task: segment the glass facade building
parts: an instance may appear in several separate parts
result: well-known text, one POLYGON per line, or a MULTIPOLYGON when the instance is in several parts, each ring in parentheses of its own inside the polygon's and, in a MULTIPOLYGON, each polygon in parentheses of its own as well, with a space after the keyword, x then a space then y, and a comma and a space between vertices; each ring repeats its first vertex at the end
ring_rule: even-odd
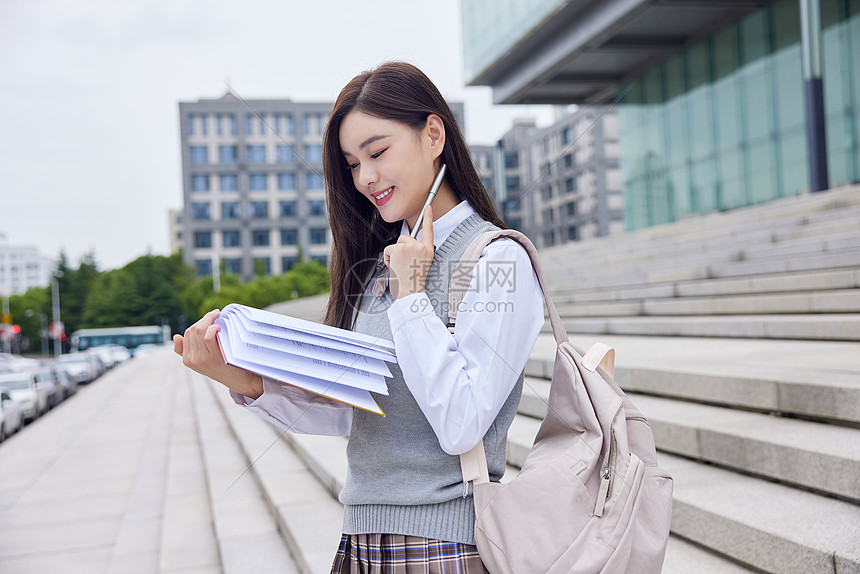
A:
MULTIPOLYGON (((809 188, 809 179, 798 0, 776 0, 677 53, 624 84, 619 92, 620 160, 624 190, 625 228, 635 229, 672 221, 693 214, 737 208, 797 194, 809 188)), ((860 0, 821 0, 823 84, 826 126, 828 177, 831 187, 860 180, 860 0)))

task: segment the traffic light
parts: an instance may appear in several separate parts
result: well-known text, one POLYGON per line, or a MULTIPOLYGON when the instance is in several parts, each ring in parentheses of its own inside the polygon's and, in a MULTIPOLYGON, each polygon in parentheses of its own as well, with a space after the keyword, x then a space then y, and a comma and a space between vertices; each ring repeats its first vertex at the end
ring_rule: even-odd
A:
POLYGON ((11 331, 13 335, 17 335, 20 334, 21 330, 19 325, 15 324, 11 326, 11 331))

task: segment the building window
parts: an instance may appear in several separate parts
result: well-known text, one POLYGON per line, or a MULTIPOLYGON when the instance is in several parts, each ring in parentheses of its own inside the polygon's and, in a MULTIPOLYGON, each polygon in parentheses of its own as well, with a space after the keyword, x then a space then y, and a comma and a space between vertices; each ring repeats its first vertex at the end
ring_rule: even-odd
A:
POLYGON ((189 114, 186 119, 186 128, 188 136, 194 135, 194 123, 195 117, 193 114, 189 114))
POLYGON ((285 272, 291 269, 298 261, 297 256, 282 256, 282 271, 285 272))
POLYGON ((235 174, 220 174, 220 191, 238 191, 238 176, 235 174))
POLYGON ((222 202, 221 206, 222 210, 222 220, 228 220, 239 219, 241 215, 241 208, 239 202, 222 202))
POLYGON ((326 245, 326 228, 310 228, 310 243, 313 245, 326 245))
POLYGON ((504 204, 503 209, 505 213, 512 211, 516 211, 520 209, 521 205, 520 204, 520 198, 513 198, 505 201, 504 204))
POLYGON ((223 262, 224 272, 228 274, 235 274, 237 275, 241 273, 241 259, 237 258, 226 258, 222 260, 223 262))
POLYGON ((543 210, 542 215, 542 221, 544 225, 549 225, 553 223, 555 218, 554 215, 554 208, 550 208, 543 210))
POLYGON ((208 163, 208 146, 190 146, 190 163, 193 165, 204 165, 208 163))
POLYGON ((191 187, 193 192, 204 192, 209 191, 209 176, 204 174, 196 174, 191 176, 191 187))
POLYGON ((569 153, 564 156, 563 160, 563 164, 565 168, 569 168, 573 167, 574 163, 574 155, 571 153, 569 153))
POLYGON ((543 188, 542 193, 542 197, 544 201, 551 200, 553 196, 553 190, 552 185, 548 185, 543 188))
POLYGON ((520 180, 519 176, 506 176, 506 188, 510 191, 518 191, 520 186, 520 180))
POLYGON ((305 157, 306 161, 311 162, 322 162, 322 146, 314 144, 315 145, 306 145, 304 149, 305 149, 305 157))
POLYGON ((266 163, 266 159, 265 146, 259 145, 251 145, 247 147, 247 160, 249 164, 262 164, 266 163))
POLYGON ((572 226, 568 228, 568 240, 571 241, 578 241, 579 239, 579 234, 578 227, 574 226, 572 226))
POLYGON ((194 244, 195 248, 211 248, 212 244, 211 231, 194 231, 194 244))
POLYGON ((254 271, 257 276, 265 276, 271 274, 271 266, 269 257, 257 257, 253 259, 254 263, 254 271))
POLYGON ((268 217, 268 202, 264 201, 253 201, 249 203, 249 210, 251 218, 259 219, 263 219, 268 217))
POLYGON ((313 261, 316 261, 320 263, 324 266, 327 266, 327 256, 325 255, 316 255, 309 258, 313 261))
POLYGON ((514 168, 518 167, 518 154, 515 152, 509 152, 505 154, 505 168, 514 168))
POLYGON ((198 259, 194 261, 197 274, 199 276, 212 275, 212 259, 198 259))
POLYGON ((230 127, 230 135, 231 135, 235 136, 237 132, 236 125, 236 120, 235 115, 231 114, 229 115, 228 116, 228 120, 230 127))
POLYGON ((223 247, 227 248, 234 247, 240 247, 240 234, 239 230, 224 230, 223 232, 222 239, 223 247))
POLYGON ((306 176, 306 189, 312 190, 319 189, 324 189, 324 182, 321 176, 315 173, 307 173, 306 176))
POLYGON ((276 159, 277 163, 295 163, 295 155, 294 151, 290 146, 286 145, 278 145, 276 148, 276 159))
POLYGON ((279 214, 281 218, 295 217, 297 214, 297 202, 293 200, 289 200, 285 201, 279 201, 279 214))
POLYGON ((286 124, 286 130, 288 135, 295 135, 295 125, 294 118, 292 114, 288 114, 285 116, 286 124))
POLYGON ((553 231, 548 231, 543 234, 544 243, 544 247, 550 247, 555 245, 555 235, 553 231))
POLYGON ((270 239, 270 233, 268 229, 256 229, 252 231, 252 245, 256 247, 260 247, 269 246, 270 239))
POLYGON ((298 234, 297 229, 291 228, 285 228, 280 230, 281 240, 281 245, 284 246, 296 245, 298 240, 298 234))
POLYGON ((573 135, 573 130, 572 126, 568 126, 563 129, 562 134, 562 144, 565 145, 573 143, 574 140, 573 135))
POLYGON ((217 114, 219 115, 216 115, 216 132, 218 136, 222 136, 223 134, 223 117, 221 114, 217 114))
POLYGON ((567 214, 568 216, 572 216, 576 215, 577 211, 577 204, 576 200, 571 202, 567 203, 567 214))
POLYGON ((245 128, 246 134, 246 135, 250 135, 252 134, 253 122, 253 115, 249 114, 246 114, 245 128))
POLYGON ((252 191, 263 191, 267 190, 267 174, 249 174, 249 189, 252 191))
POLYGON ((296 178, 295 174, 291 173, 279 173, 277 177, 278 179, 278 189, 284 191, 296 190, 296 178))
POLYGON ((568 178, 565 180, 566 192, 570 193, 576 191, 576 179, 574 178, 568 178))
POLYGON ((219 148, 219 164, 235 164, 237 161, 237 146, 233 145, 220 145, 219 148))
POLYGON ((211 216, 210 203, 198 203, 194 202, 196 203, 192 203, 192 220, 210 220, 211 216))
POLYGON ((266 132, 266 125, 265 118, 263 114, 262 114, 258 117, 259 123, 259 134, 263 136, 266 132))
POLYGON ((208 117, 206 114, 202 114, 198 117, 200 117, 201 131, 201 135, 205 136, 208 135, 208 131, 207 127, 208 121, 208 117))
POLYGON ((308 216, 314 217, 325 216, 325 200, 310 200, 307 202, 308 212, 308 216))

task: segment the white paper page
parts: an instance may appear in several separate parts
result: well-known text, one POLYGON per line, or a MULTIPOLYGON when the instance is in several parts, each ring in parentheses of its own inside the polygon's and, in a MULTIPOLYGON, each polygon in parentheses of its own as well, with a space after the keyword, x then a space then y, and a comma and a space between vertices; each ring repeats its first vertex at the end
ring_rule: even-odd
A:
POLYGON ((223 326, 218 335, 227 363, 256 373, 309 391, 384 416, 383 412, 373 398, 369 391, 300 375, 238 358, 231 353, 232 343, 230 337, 230 329, 223 326))
POLYGON ((314 344, 380 359, 389 362, 396 362, 396 355, 392 352, 377 348, 371 348, 364 344, 355 344, 337 339, 332 339, 328 337, 255 320, 243 311, 242 307, 230 305, 221 313, 221 317, 232 317, 241 322, 250 330, 280 338, 314 344))
MULTIPOLYGON (((261 329, 256 321, 246 325, 243 321, 239 327, 240 338, 245 341, 308 359, 317 359, 327 361, 334 364, 357 369, 389 377, 393 375, 384 360, 366 356, 362 353, 358 353, 329 348, 325 346, 281 337, 260 332, 256 329, 261 329)), ((236 316, 231 314, 231 318, 236 316)))
POLYGON ((281 373, 301 375, 327 383, 331 382, 345 386, 349 386, 388 395, 384 375, 372 373, 353 368, 346 367, 317 359, 311 359, 275 350, 248 342, 241 324, 231 321, 225 321, 229 332, 232 354, 235 360, 249 362, 260 365, 264 365, 281 373))
POLYGON ((394 353, 394 345, 393 341, 341 329, 300 319, 237 304, 229 304, 224 310, 234 307, 253 319, 303 332, 310 333, 359 345, 364 345, 370 348, 379 348, 394 353))

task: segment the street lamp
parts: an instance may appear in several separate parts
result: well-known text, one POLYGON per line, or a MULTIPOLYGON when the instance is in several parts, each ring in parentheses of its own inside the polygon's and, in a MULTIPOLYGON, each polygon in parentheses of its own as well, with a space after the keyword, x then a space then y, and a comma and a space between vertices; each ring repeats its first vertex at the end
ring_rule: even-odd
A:
POLYGON ((62 353, 60 337, 63 330, 60 321, 59 285, 57 279, 65 274, 60 270, 56 270, 51 276, 52 297, 53 311, 53 331, 52 335, 54 339, 54 353, 57 357, 62 353))

